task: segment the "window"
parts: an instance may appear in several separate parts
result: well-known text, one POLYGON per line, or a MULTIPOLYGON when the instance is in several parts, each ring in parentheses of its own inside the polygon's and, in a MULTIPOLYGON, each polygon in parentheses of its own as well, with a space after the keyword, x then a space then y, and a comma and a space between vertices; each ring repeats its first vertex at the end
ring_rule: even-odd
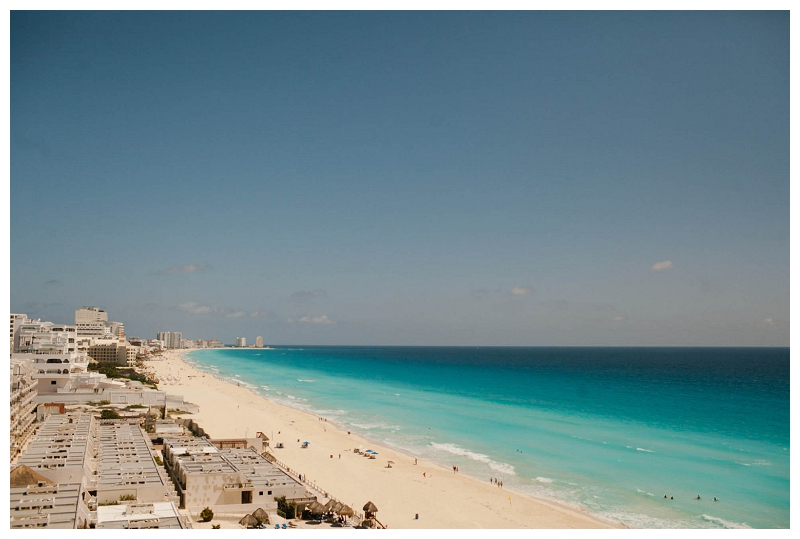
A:
POLYGON ((52 382, 51 380, 51 385, 56 385, 57 381, 53 380, 52 382))
POLYGON ((272 495, 272 491, 268 491, 268 495, 272 495))
POLYGON ((263 491, 259 491, 259 496, 263 496, 263 491))

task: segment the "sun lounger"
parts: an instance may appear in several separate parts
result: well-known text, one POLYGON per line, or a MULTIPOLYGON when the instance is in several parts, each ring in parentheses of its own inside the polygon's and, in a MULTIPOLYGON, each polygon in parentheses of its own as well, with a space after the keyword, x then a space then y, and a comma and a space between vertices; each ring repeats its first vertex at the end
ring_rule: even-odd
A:
POLYGON ((281 525, 282 530, 283 529, 287 529, 287 525, 285 523, 281 525))
POLYGON ((280 525, 279 524, 275 524, 275 529, 280 529, 280 525))

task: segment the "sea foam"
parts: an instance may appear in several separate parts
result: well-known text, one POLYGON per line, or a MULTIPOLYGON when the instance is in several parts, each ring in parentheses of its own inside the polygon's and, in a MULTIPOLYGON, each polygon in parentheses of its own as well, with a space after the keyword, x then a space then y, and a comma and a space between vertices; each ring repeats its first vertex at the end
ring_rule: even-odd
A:
POLYGON ((431 442, 431 446, 439 450, 480 462, 484 462, 492 469, 500 473, 511 475, 516 475, 514 467, 510 464, 494 461, 487 455, 473 452, 450 443, 441 443, 431 442))

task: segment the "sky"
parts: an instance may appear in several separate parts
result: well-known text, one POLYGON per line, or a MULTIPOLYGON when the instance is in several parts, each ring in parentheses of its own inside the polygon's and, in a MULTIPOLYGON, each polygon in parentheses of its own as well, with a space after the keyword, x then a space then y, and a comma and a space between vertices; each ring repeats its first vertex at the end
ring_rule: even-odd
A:
POLYGON ((10 309, 37 318, 70 324, 81 305, 100 306, 132 336, 155 338, 158 331, 179 331, 191 339, 264 338, 265 344, 532 346, 788 346, 790 318, 789 13, 780 12, 13 12, 10 18, 10 309))

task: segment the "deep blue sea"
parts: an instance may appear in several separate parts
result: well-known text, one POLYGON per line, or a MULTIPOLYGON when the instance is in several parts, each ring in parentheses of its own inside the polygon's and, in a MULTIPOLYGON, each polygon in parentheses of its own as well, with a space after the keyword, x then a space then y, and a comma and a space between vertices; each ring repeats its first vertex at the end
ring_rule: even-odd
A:
POLYGON ((639 528, 788 528, 790 524, 790 356, 788 348, 686 348, 287 347, 193 351, 189 362, 222 378, 243 382, 271 400, 315 413, 381 443, 446 466, 458 465, 462 472, 487 482, 497 476, 507 489, 581 506, 592 513, 639 528))

